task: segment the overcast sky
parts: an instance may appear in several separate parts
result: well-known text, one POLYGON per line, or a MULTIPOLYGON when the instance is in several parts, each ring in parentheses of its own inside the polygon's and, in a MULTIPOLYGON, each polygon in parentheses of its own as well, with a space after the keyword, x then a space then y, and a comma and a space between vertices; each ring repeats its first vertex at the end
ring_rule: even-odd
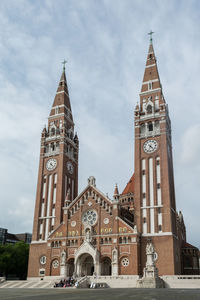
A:
POLYGON ((32 232, 33 217, 38 169, 41 131, 47 120, 56 91, 62 68, 61 61, 67 59, 66 73, 74 119, 80 142, 79 181, 79 191, 86 187, 88 176, 95 175, 97 182, 97 187, 112 198, 115 183, 117 182, 121 193, 134 170, 133 111, 138 100, 142 82, 149 42, 148 31, 154 30, 153 41, 161 80, 172 123, 172 131, 177 210, 182 210, 185 219, 188 241, 200 247, 199 229, 200 197, 200 100, 199 92, 200 80, 200 1, 184 0, 145 1, 139 0, 60 0, 54 1, 0 0, 0 119, 1 123, 0 130, 0 227, 8 228, 9 232, 32 232))

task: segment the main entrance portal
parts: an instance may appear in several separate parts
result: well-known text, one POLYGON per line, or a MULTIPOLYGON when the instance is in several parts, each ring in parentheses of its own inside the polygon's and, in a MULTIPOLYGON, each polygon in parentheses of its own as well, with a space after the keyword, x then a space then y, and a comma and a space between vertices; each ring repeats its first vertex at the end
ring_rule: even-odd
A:
POLYGON ((87 275, 88 276, 92 276, 94 272, 94 263, 93 258, 90 254, 86 253, 80 256, 77 261, 77 275, 80 277, 87 275))

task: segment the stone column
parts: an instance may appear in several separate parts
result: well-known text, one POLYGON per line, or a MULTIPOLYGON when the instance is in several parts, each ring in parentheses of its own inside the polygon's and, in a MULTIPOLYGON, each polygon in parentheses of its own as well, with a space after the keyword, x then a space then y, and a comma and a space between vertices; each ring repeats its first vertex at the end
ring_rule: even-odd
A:
POLYGON ((95 262, 94 267, 94 271, 96 276, 100 276, 101 274, 101 267, 99 261, 97 262, 95 262))
POLYGON ((60 275, 64 277, 67 277, 67 266, 65 265, 61 265, 60 268, 60 275))

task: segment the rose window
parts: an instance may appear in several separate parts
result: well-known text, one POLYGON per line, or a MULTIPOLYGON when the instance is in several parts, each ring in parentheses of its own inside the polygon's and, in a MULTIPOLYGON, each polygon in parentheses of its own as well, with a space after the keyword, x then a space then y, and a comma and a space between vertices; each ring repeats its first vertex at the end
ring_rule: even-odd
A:
POLYGON ((97 221, 97 212, 94 210, 89 210, 85 212, 82 217, 82 221, 84 225, 94 225, 97 221))
POLYGON ((53 268, 55 269, 59 267, 59 261, 58 260, 54 260, 52 264, 53 268))
POLYGON ((129 259, 127 258, 123 258, 121 262, 122 266, 127 267, 129 264, 129 259))

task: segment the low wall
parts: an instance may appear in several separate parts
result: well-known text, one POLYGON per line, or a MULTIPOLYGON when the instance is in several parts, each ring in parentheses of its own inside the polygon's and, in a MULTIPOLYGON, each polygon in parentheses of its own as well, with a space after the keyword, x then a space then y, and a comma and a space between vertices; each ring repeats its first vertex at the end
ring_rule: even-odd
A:
MULTIPOLYGON (((91 282, 98 283, 107 283, 108 287, 113 288, 137 288, 136 284, 139 277, 138 275, 127 275, 125 276, 122 275, 118 276, 98 276, 96 277, 92 276, 88 276, 91 282)), ((165 288, 180 288, 184 289, 191 288, 195 288, 200 289, 200 275, 164 275, 166 276, 161 276, 165 284, 165 288)), ((43 277, 43 282, 52 282, 52 284, 59 281, 65 277, 62 276, 47 276, 43 277)), ((42 280, 40 277, 34 277, 30 278, 29 276, 28 281, 38 282, 42 280)))
POLYGON ((89 277, 91 282, 98 283, 107 283, 108 287, 113 288, 136 288, 136 283, 139 278, 139 276, 137 275, 129 275, 125 276, 122 275, 118 276, 96 276, 98 277, 91 276, 87 276, 89 277))
POLYGON ((180 288, 184 289, 191 288, 199 288, 200 290, 200 275, 171 275, 167 276, 161 276, 165 283, 165 288, 180 288))
POLYGON ((61 281, 59 280, 66 278, 63 276, 45 276, 43 277, 27 277, 27 280, 30 281, 36 282, 41 281, 50 282, 50 281, 54 282, 61 281))

